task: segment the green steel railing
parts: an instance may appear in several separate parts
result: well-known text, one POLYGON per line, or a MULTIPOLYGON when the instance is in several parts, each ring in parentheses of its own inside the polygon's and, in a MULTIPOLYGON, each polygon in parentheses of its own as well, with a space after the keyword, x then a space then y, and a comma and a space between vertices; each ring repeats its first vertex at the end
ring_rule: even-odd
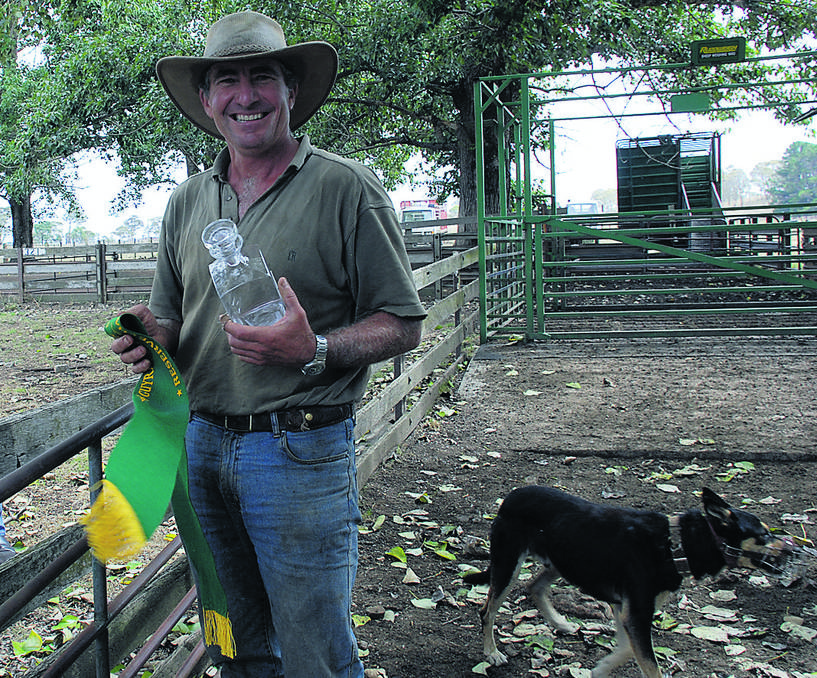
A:
POLYGON ((817 223, 815 206, 781 206, 740 211, 728 210, 716 218, 707 215, 621 214, 579 219, 551 216, 520 218, 486 218, 482 284, 484 301, 483 340, 489 335, 520 334, 529 339, 619 336, 673 336, 709 334, 817 334, 817 223))
MULTIPOLYGON (((672 200, 643 203, 634 202, 623 212, 582 217, 557 214, 556 122, 610 118, 610 113, 557 115, 560 106, 603 100, 606 106, 618 99, 665 102, 682 91, 673 88, 653 89, 641 74, 691 68, 685 63, 484 77, 474 84, 477 202, 480 266, 480 337, 518 334, 525 338, 730 334, 817 334, 817 205, 776 205, 722 210, 717 194, 720 162, 715 135, 707 157, 682 157, 678 167, 672 166, 672 200), (531 165, 536 149, 549 151, 549 184, 543 191, 531 165), (598 80, 603 75, 609 82, 628 77, 628 86, 609 90, 598 80), (589 90, 569 85, 571 77, 593 84, 589 90), (485 148, 497 148, 496 157, 485 158, 485 148)), ((805 80, 772 78, 754 82, 716 80, 695 90, 758 90, 808 84, 805 80)), ((745 59, 749 62, 813 60, 817 51, 745 59)), ((616 119, 672 115, 664 104, 653 110, 614 113, 616 119)), ((720 106, 720 112, 784 106, 769 101, 720 106)), ((809 89, 798 102, 802 107, 817 103, 809 89)))

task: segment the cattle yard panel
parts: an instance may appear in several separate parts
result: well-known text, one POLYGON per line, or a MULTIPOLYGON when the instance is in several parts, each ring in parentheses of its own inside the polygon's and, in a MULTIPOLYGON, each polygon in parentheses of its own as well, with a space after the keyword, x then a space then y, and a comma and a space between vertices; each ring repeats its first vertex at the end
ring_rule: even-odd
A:
MULTIPOLYGON (((638 71, 689 68, 689 63, 662 66, 563 73, 513 75, 481 79, 475 86, 476 147, 480 268, 480 340, 496 335, 518 335, 526 339, 581 338, 612 336, 677 336, 817 333, 817 203, 724 208, 720 196, 720 135, 691 133, 618 142, 619 213, 568 214, 557 206, 556 122, 573 118, 556 118, 552 108, 572 94, 562 85, 567 74, 587 78, 603 72, 617 77, 638 71), (549 192, 533 191, 532 155, 535 144, 550 148, 549 192), (510 169, 499 177, 499 206, 489 213, 486 203, 486 166, 510 169), (490 145, 498 149, 496 163, 485 155, 490 145), (543 92, 554 92, 550 100, 539 95, 543 92), (650 184, 650 173, 661 175, 650 184)), ((607 98, 604 94, 572 97, 572 101, 607 98)), ((649 91, 640 94, 659 98, 667 92, 649 91)), ((788 57, 814 58, 814 51, 788 57)))

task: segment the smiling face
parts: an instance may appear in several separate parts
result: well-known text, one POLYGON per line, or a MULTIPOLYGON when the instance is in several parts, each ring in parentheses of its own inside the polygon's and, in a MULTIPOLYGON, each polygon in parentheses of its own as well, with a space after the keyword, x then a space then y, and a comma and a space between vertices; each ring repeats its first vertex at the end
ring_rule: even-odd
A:
POLYGON ((206 84, 200 91, 201 102, 206 113, 213 121, 233 154, 256 156, 275 154, 276 150, 284 148, 292 139, 290 128, 290 112, 297 94, 297 84, 287 85, 285 72, 281 64, 273 59, 254 59, 250 60, 219 63, 212 66, 206 77, 206 84))

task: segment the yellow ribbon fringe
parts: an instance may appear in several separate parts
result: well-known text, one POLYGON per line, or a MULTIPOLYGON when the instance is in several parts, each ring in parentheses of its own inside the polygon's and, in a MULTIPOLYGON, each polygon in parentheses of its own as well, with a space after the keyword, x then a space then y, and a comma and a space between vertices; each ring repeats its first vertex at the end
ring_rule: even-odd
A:
POLYGON ((102 562, 113 560, 124 560, 138 553, 146 543, 146 537, 141 524, 130 504, 120 490, 108 480, 102 480, 100 491, 88 514, 81 519, 81 523, 85 525, 88 543, 96 558, 102 562))
POLYGON ((205 640, 208 645, 218 645, 222 655, 230 658, 234 658, 236 654, 236 647, 230 620, 223 615, 215 611, 204 609, 204 636, 205 640))

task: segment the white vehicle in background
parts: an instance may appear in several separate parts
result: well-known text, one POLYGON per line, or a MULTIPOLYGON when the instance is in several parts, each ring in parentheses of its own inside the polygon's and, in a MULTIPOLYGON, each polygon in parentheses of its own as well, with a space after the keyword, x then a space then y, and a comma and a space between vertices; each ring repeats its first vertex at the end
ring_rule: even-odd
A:
POLYGON ((425 199, 421 200, 404 200, 400 202, 400 221, 405 233, 419 234, 452 233, 457 232, 457 224, 432 223, 434 222, 447 219, 447 213, 445 209, 439 206, 435 199, 425 199))
POLYGON ((602 210, 600 203, 594 201, 592 202, 568 203, 566 207, 566 213, 572 215, 585 215, 600 214, 602 210))

